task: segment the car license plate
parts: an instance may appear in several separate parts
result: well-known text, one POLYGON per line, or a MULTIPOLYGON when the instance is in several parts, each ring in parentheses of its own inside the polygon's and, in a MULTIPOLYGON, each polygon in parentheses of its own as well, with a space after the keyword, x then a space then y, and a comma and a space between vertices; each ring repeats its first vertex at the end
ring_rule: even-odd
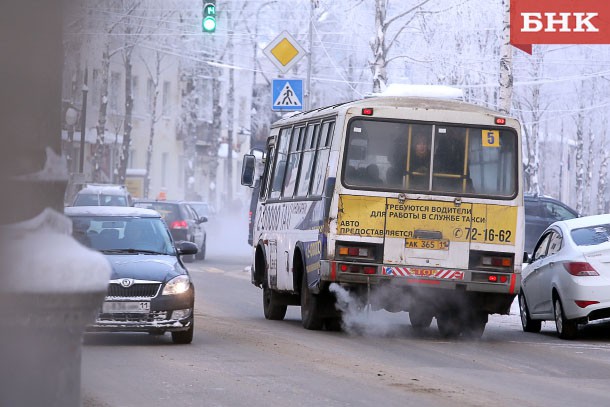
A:
POLYGON ((150 301, 140 301, 122 302, 112 301, 110 302, 104 302, 102 309, 102 313, 122 313, 126 312, 137 313, 145 313, 149 312, 150 308, 150 301))
POLYGON ((411 249, 416 249, 439 250, 448 250, 449 245, 449 241, 445 239, 431 239, 409 238, 405 238, 405 247, 411 249))

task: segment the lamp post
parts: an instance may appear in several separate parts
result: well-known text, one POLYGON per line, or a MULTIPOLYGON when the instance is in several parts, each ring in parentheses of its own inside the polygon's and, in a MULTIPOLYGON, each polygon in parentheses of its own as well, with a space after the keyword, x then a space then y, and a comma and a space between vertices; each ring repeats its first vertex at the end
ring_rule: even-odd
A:
POLYGON ((67 126, 68 142, 68 150, 66 158, 67 162, 68 173, 71 174, 73 173, 73 139, 75 126, 78 120, 78 111, 71 103, 66 109, 65 115, 64 119, 67 126))
POLYGON ((85 68, 84 79, 82 90, 82 104, 81 127, 80 152, 80 156, 79 173, 83 175, 84 169, 84 162, 85 142, 86 126, 87 104, 88 84, 87 86, 88 78, 88 68, 85 68))

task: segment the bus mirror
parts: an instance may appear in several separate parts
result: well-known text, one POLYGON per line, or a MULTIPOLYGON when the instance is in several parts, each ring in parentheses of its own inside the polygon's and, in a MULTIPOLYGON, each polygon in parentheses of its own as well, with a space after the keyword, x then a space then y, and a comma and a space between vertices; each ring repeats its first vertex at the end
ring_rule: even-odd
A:
POLYGON ((241 184, 247 186, 251 187, 253 185, 254 181, 255 166, 256 160, 255 156, 251 154, 246 154, 243 158, 241 184))

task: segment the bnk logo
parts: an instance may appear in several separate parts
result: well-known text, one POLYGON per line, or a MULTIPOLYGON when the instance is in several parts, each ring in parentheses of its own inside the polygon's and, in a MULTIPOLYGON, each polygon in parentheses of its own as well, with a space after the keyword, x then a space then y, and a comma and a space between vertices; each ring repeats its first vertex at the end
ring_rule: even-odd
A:
POLYGON ((610 44, 610 1, 606 0, 511 0, 510 7, 510 28, 511 44, 530 53, 532 44, 610 44))

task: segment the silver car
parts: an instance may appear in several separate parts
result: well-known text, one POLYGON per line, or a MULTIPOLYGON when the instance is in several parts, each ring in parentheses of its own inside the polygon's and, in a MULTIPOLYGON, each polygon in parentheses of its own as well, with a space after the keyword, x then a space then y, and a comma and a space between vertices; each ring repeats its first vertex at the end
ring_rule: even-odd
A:
POLYGON ((559 338, 572 339, 576 337, 579 325, 584 325, 590 321, 610 318, 610 214, 583 217, 555 222, 545 230, 536 244, 531 262, 523 269, 519 302, 523 330, 527 332, 539 332, 543 320, 555 320, 556 328, 559 338))

